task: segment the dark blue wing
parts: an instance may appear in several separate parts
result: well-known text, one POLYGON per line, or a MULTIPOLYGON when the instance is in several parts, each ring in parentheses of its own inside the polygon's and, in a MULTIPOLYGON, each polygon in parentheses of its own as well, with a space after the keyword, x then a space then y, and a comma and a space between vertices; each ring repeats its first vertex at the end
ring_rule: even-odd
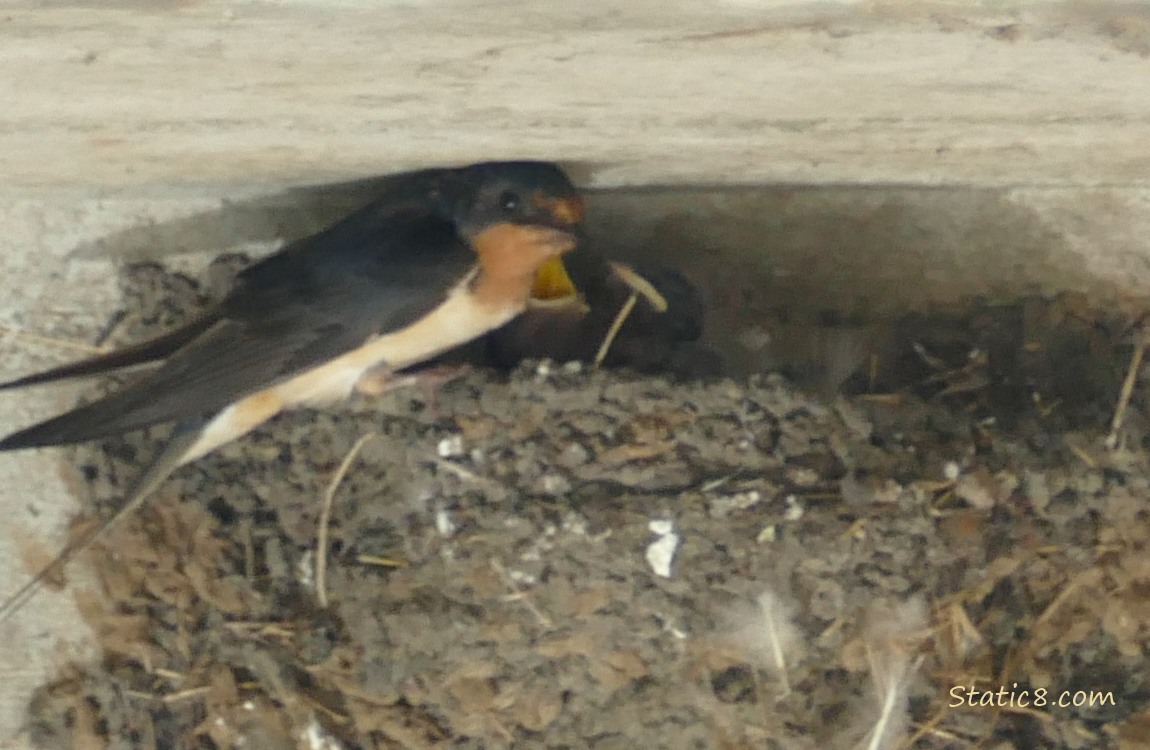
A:
MULTIPOLYGON (((434 308, 471 269, 476 256, 456 234, 454 224, 423 208, 376 202, 323 232, 295 243, 242 272, 234 289, 216 310, 186 334, 174 331, 169 341, 181 344, 159 368, 105 398, 1 439, 0 450, 80 442, 152 425, 214 413, 238 399, 361 346, 370 336, 409 325, 434 308)), ((77 365, 57 368, 56 372, 89 372, 77 365)), ((27 382, 43 382, 51 373, 23 379, 27 382)))

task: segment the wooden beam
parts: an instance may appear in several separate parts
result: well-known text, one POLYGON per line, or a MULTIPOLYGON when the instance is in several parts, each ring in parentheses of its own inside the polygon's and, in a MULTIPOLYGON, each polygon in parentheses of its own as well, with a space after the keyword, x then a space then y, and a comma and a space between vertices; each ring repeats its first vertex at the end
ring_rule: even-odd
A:
POLYGON ((1146 184, 1150 177, 1150 24, 1130 3, 1071 12, 1063 3, 1030 3, 988 16, 979 3, 870 3, 830 10, 824 5, 658 3, 549 5, 522 1, 328 4, 316 1, 272 5, 223 2, 17 5, 0 17, 0 173, 6 186, 26 189, 100 186, 109 189, 185 184, 280 184, 351 178, 418 165, 510 156, 548 157, 587 164, 587 180, 598 185, 693 182, 901 183, 995 185, 1146 184))

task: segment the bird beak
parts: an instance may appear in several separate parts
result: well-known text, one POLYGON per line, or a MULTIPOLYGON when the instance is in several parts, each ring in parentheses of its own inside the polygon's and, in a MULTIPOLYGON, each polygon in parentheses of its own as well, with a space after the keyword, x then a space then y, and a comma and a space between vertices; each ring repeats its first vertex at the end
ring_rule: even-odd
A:
POLYGON ((585 203, 581 195, 559 198, 553 198, 537 191, 532 198, 536 206, 549 216, 557 227, 572 228, 582 222, 585 214, 585 203))
MULTIPOLYGON (((580 298, 579 292, 566 270, 559 253, 545 262, 537 272, 531 295, 531 302, 537 304, 563 304, 580 298)), ((570 237, 573 241, 569 250, 573 247, 576 239, 576 229, 583 219, 585 212, 584 199, 579 195, 557 198, 550 197, 538 191, 533 197, 533 201, 543 214, 549 217, 554 228, 570 237)))

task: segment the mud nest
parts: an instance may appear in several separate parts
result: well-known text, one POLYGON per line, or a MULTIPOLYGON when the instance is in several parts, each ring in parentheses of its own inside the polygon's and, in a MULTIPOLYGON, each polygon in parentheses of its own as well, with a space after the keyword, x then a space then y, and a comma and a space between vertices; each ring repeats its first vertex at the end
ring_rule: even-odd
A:
MULTIPOLYGON (((31 700, 28 727, 34 741, 45 748, 850 748, 1135 748, 1150 734, 1150 573, 1147 462, 1137 434, 1116 451, 1102 448, 1106 423, 1130 350, 1124 325, 1057 302, 1029 302, 901 323, 902 353, 849 379, 850 398, 812 399, 775 375, 687 383, 551 363, 527 363, 509 375, 473 370, 433 390, 412 387, 322 412, 294 412, 178 473, 148 506, 85 556, 97 586, 74 591, 103 651, 98 663, 71 663, 31 700)), ((212 297, 238 261, 217 264, 202 283, 147 265, 126 274, 127 311, 116 335, 127 340, 168 328, 212 297)), ((163 436, 159 431, 73 452, 94 509, 76 528, 113 508, 163 436)))

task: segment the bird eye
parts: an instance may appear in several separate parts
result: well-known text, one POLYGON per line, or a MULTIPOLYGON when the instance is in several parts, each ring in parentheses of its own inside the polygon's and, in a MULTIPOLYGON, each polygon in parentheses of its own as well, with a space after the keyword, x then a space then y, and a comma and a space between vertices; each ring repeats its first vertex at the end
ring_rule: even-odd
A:
POLYGON ((498 198, 500 208, 505 213, 509 214, 514 212, 518 209, 520 202, 520 197, 515 193, 511 191, 504 191, 498 198))

